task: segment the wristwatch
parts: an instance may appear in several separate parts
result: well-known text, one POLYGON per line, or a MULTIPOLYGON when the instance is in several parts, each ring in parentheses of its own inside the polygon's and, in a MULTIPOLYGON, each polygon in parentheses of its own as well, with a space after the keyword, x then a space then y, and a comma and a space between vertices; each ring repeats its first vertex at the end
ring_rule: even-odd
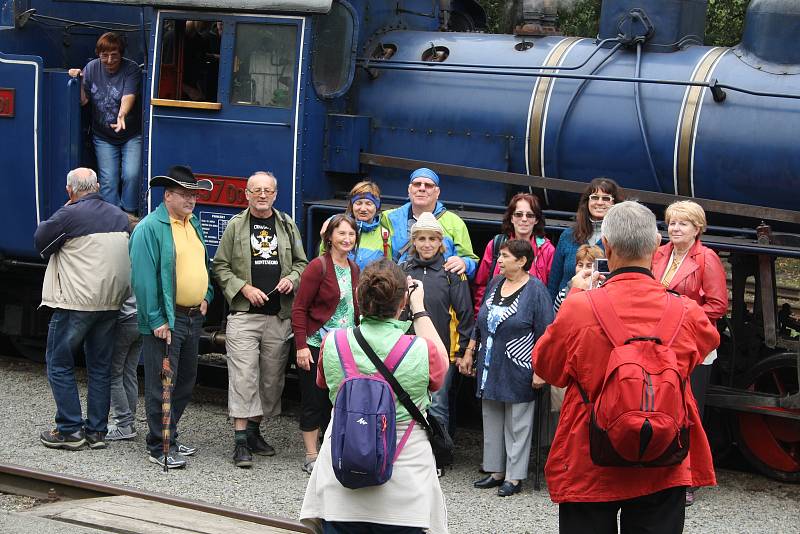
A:
POLYGON ((413 321, 422 317, 431 317, 430 313, 424 310, 414 313, 411 318, 412 320, 413 321))

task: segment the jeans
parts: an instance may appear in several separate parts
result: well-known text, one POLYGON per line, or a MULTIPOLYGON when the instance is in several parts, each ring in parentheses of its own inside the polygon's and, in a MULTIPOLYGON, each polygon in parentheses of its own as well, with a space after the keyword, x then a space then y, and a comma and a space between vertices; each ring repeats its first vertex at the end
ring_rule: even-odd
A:
POLYGON ((129 213, 136 213, 139 204, 141 161, 142 135, 137 135, 122 144, 113 144, 93 136, 99 174, 100 193, 104 200, 121 208, 129 213), (120 188, 120 174, 122 183, 120 188))
POLYGON ((174 327, 171 333, 171 345, 167 347, 165 341, 152 335, 143 335, 142 355, 144 360, 145 406, 148 428, 146 440, 147 448, 151 455, 157 457, 162 454, 163 433, 162 420, 162 395, 163 389, 161 377, 162 363, 168 348, 170 367, 172 374, 170 422, 170 449, 174 449, 178 423, 191 398, 197 374, 199 340, 205 316, 198 313, 189 316, 176 311, 174 327))
POLYGON ((110 400, 110 373, 113 348, 113 337, 117 311, 82 311, 55 309, 49 324, 46 352, 47 374, 56 405, 55 420, 59 433, 70 434, 85 428, 87 432, 106 432, 110 400), (74 370, 75 354, 82 343, 84 348, 88 381, 87 404, 87 417, 84 422, 74 370))
POLYGON ((458 373, 457 367, 453 364, 450 364, 448 370, 445 375, 444 381, 441 388, 433 393, 430 405, 428 411, 435 416, 442 424, 445 429, 452 434, 450 427, 450 389, 454 378, 458 373))
POLYGON ((118 427, 129 427, 134 425, 138 393, 137 369, 142 346, 142 336, 138 330, 137 317, 135 314, 116 322, 115 343, 111 371, 111 408, 115 422, 118 427))

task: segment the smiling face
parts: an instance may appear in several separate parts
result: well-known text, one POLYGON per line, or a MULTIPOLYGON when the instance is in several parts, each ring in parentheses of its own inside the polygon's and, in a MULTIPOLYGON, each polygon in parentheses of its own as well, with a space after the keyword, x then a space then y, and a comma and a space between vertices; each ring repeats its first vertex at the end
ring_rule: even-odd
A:
POLYGON ((608 211, 614 203, 614 198, 611 194, 598 189, 597 189, 589 196, 588 205, 588 210, 592 219, 597 220, 602 220, 608 211))
POLYGON ((330 249, 346 254, 354 248, 356 240, 356 230, 347 221, 343 220, 332 230, 330 241, 331 241, 330 249))
POLYGON ((669 238, 674 247, 680 250, 685 250, 693 245, 700 231, 699 228, 687 219, 678 217, 674 217, 669 221, 668 228, 668 232, 669 238))
POLYGON ((363 199, 359 199, 352 203, 352 208, 353 214, 357 220, 365 222, 371 222, 374 218, 377 212, 377 209, 375 205, 371 200, 365 198, 363 199))
POLYGON ((533 231, 534 227, 538 221, 529 202, 523 198, 517 201, 511 220, 514 228, 515 237, 520 238, 529 238, 533 231))
POLYGON ((413 244, 419 258, 423 260, 428 260, 434 257, 441 250, 442 244, 442 236, 435 232, 423 230, 415 233, 413 239, 413 244))
POLYGON ((408 189, 409 199, 416 213, 426 211, 433 212, 439 197, 440 189, 431 179, 424 177, 416 177, 409 185, 408 189))
POLYGON ((118 48, 113 48, 100 52, 98 55, 101 63, 106 71, 110 74, 116 73, 120 68, 122 56, 118 48))

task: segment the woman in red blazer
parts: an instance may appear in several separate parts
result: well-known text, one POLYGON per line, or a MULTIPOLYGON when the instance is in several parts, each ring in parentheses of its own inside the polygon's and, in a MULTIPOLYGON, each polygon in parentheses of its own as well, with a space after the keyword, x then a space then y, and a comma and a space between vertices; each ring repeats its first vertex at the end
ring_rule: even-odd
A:
POLYGON ((335 329, 352 327, 358 323, 359 312, 355 293, 360 268, 347 256, 357 242, 356 222, 349 215, 341 214, 331 218, 323 234, 323 239, 326 252, 309 263, 302 275, 292 310, 292 325, 297 353, 296 357, 301 396, 300 428, 302 432, 306 453, 303 470, 310 474, 317 458, 319 433, 325 430, 330 419, 331 406, 327 392, 316 387, 317 364, 323 339, 328 332, 335 329))
MULTIPOLYGON (((699 238, 706 227, 706 218, 703 208, 693 201, 679 201, 670 205, 665 212, 665 221, 668 226, 669 243, 660 247, 654 255, 652 270, 654 276, 667 288, 692 299, 700 305, 713 325, 728 312, 728 294, 725 271, 719 258, 715 252, 702 244, 699 238)), ((710 380, 712 365, 716 357, 716 348, 707 356, 702 365, 698 365, 692 373, 690 379, 693 392, 701 418, 703 416, 705 395, 710 380)), ((694 499, 693 490, 687 490, 686 504, 691 505, 694 499)))

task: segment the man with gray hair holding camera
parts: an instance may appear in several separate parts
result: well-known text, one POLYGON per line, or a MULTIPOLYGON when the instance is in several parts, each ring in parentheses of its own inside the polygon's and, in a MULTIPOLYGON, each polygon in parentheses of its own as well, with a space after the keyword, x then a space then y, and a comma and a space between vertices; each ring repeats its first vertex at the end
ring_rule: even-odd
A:
POLYGON ((48 260, 42 292, 42 305, 54 309, 49 326, 46 352, 47 374, 56 405, 56 429, 41 432, 40 440, 45 447, 75 450, 88 444, 90 448, 104 448, 110 402, 110 375, 116 317, 122 303, 130 294, 130 262, 128 253, 129 219, 121 209, 103 200, 98 193, 97 176, 92 169, 78 168, 68 172, 66 189, 69 199, 67 203, 39 225, 34 235, 35 245, 42 257, 48 260), (84 349, 88 381, 86 421, 83 417, 74 371, 75 354, 82 345, 84 349))
POLYGON ((561 533, 588 532, 599 534, 618 533, 617 514, 623 532, 676 533, 683 532, 685 488, 716 484, 710 450, 688 382, 689 374, 719 342, 719 334, 700 307, 693 300, 668 292, 650 272, 651 259, 660 241, 653 212, 637 202, 627 201, 612 206, 602 222, 602 239, 611 272, 605 278, 598 273, 582 272, 573 277, 571 290, 556 317, 534 348, 534 388, 546 383, 567 388, 560 420, 545 469, 551 499, 559 505, 559 527, 561 533), (612 421, 604 416, 614 411, 622 414, 612 421), (604 279, 602 287, 590 290, 599 279, 604 279))

